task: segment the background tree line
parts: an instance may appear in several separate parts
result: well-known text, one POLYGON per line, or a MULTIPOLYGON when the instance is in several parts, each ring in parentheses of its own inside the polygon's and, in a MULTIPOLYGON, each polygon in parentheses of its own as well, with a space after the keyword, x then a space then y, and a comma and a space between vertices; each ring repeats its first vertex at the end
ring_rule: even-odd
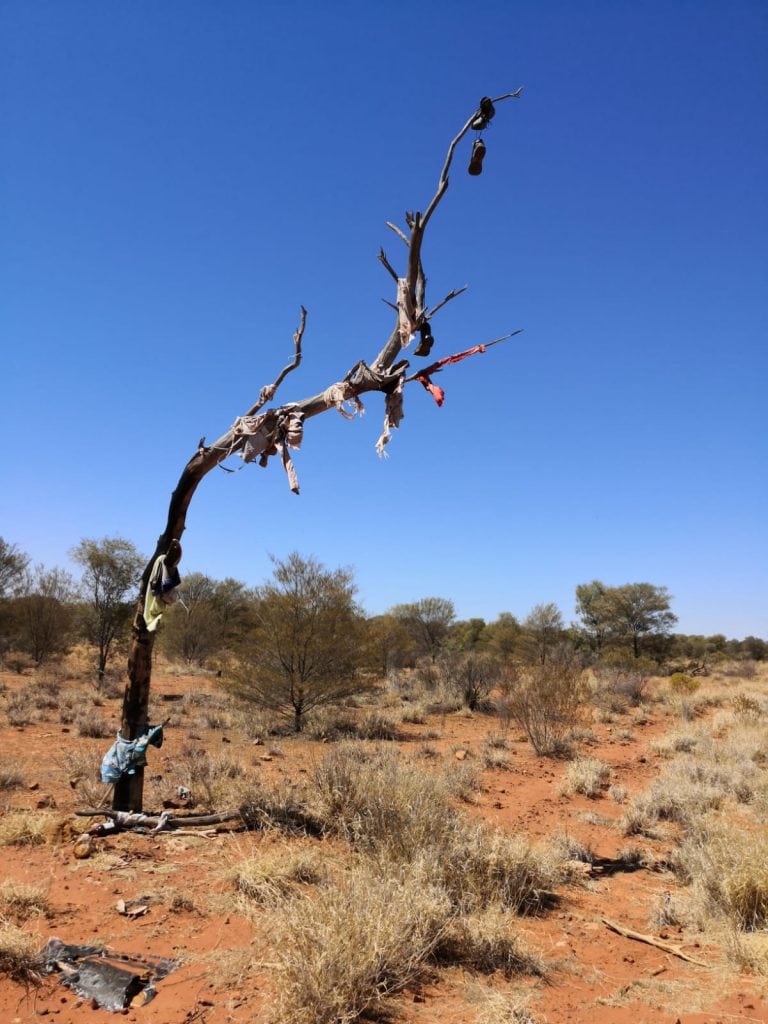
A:
MULTIPOLYGON (((437 672, 450 663, 454 678, 462 677, 468 694, 483 688, 478 677, 520 666, 542 666, 567 659, 584 665, 622 661, 659 667, 681 664, 702 670, 718 658, 768 660, 768 642, 757 637, 731 641, 724 636, 690 636, 671 633, 676 620, 667 588, 645 582, 610 586, 596 580, 575 587, 575 620, 567 625, 555 603, 537 604, 522 621, 507 611, 488 623, 480 617, 459 620, 452 600, 433 596, 397 605, 380 615, 367 616, 357 603, 353 571, 346 569, 329 570, 315 560, 295 553, 274 562, 273 578, 256 588, 231 578, 219 580, 195 571, 183 577, 176 604, 164 615, 160 644, 167 659, 226 675, 234 689, 281 709, 299 725, 305 710, 359 688, 361 679, 380 679, 393 670, 424 664, 437 672)), ((0 537, 0 652, 7 667, 40 664, 63 654, 78 642, 92 647, 95 681, 102 682, 108 665, 128 636, 144 556, 125 538, 84 539, 70 553, 80 579, 64 569, 33 565, 29 556, 0 537)))

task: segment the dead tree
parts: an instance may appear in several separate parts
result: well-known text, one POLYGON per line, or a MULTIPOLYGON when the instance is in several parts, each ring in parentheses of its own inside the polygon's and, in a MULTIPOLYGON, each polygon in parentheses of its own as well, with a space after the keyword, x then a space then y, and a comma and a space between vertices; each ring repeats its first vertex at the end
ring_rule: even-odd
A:
MULTIPOLYGON (((400 277, 381 248, 378 258, 394 283, 396 301, 388 303, 395 310, 396 322, 388 339, 371 363, 359 360, 342 379, 332 383, 323 391, 298 401, 272 405, 279 386, 301 360, 307 313, 303 307, 294 338, 294 356, 271 384, 262 388, 257 400, 216 442, 206 445, 204 437, 184 468, 171 497, 166 524, 143 574, 132 631, 128 661, 128 678, 123 703, 120 736, 132 741, 147 731, 152 657, 155 633, 148 622, 149 583, 163 555, 168 569, 173 569, 181 556, 179 541, 184 533, 187 510, 201 480, 212 470, 234 454, 264 466, 273 455, 280 459, 294 494, 300 489, 289 451, 300 447, 305 421, 334 407, 349 419, 362 408, 360 395, 376 391, 385 394, 385 424, 376 448, 381 455, 393 429, 398 427, 403 415, 403 390, 406 383, 418 381, 442 404, 443 392, 430 378, 445 366, 505 339, 500 338, 437 361, 409 375, 409 361, 398 357, 416 336, 420 337, 413 354, 422 357, 429 355, 433 340, 430 326, 433 315, 465 289, 454 290, 430 309, 426 299, 426 280, 422 263, 422 246, 427 226, 449 187, 449 173, 457 147, 469 131, 482 132, 494 115, 494 104, 520 95, 521 90, 491 99, 486 96, 450 143, 435 193, 424 212, 406 212, 406 231, 387 221, 387 225, 407 247, 406 272, 400 277)), ((135 774, 124 774, 114 787, 113 809, 141 812, 143 800, 143 769, 137 766, 135 774)), ((479 133, 473 145, 469 174, 480 174, 485 150, 479 133)))

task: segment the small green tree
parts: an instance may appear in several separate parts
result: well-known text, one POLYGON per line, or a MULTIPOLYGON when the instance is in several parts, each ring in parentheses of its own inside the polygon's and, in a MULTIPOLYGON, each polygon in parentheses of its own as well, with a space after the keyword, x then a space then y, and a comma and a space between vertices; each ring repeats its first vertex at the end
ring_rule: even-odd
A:
POLYGON ((0 599, 9 597, 16 593, 23 584, 25 573, 29 564, 29 558, 25 553, 21 552, 15 544, 10 544, 0 537, 0 599))
POLYGON ((101 688, 109 659, 116 641, 121 634, 126 632, 130 623, 131 607, 146 558, 129 541, 121 537, 105 538, 99 540, 85 538, 72 552, 72 559, 83 569, 79 591, 84 604, 82 627, 84 636, 97 650, 97 687, 101 688))
POLYGON ((166 618, 162 638, 163 649, 169 657, 181 659, 187 663, 202 666, 212 657, 225 649, 239 646, 247 632, 249 621, 249 600, 246 587, 242 582, 229 578, 219 582, 200 572, 193 572, 186 575, 177 591, 178 600, 166 618))
POLYGON ((562 640, 563 636, 563 621, 561 613, 554 603, 536 605, 523 622, 524 644, 529 656, 528 660, 538 662, 541 666, 546 663, 562 640))
POLYGON ((599 656, 616 626, 616 603, 614 590, 598 580, 594 580, 590 583, 577 585, 576 590, 576 613, 580 620, 579 632, 587 639, 590 646, 599 656))
POLYGON ((253 615, 255 625, 228 685, 235 696, 290 717, 296 732, 302 731, 305 715, 314 708, 333 703, 361 690, 363 686, 357 672, 361 651, 362 619, 355 602, 356 587, 350 569, 328 570, 313 557, 305 558, 295 552, 282 561, 273 557, 274 569, 272 580, 254 592, 253 615))
POLYGON ((47 569, 41 564, 26 575, 21 596, 14 601, 12 611, 19 649, 27 653, 39 664, 66 650, 72 637, 73 609, 72 601, 74 590, 72 577, 65 571, 59 568, 47 569))
POLYGON ((434 664, 445 645, 452 625, 455 619, 455 608, 452 601, 438 597, 428 597, 412 603, 396 605, 391 609, 391 613, 402 622, 410 634, 418 656, 428 656, 434 664))
POLYGON ((440 662, 440 670, 446 689, 459 695, 465 707, 475 711, 499 683, 501 673, 498 661, 490 654, 473 651, 466 651, 444 655, 440 662))
POLYGON ((644 582, 626 584, 615 589, 616 614, 617 632, 631 640, 634 657, 640 657, 640 640, 644 636, 665 637, 677 621, 677 616, 673 614, 670 607, 671 599, 667 588, 644 582))

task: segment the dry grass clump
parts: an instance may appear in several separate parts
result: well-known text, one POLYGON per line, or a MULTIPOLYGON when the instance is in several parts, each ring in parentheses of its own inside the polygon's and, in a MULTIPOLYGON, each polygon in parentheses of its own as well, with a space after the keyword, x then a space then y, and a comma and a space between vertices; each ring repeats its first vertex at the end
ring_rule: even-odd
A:
POLYGON ((478 973, 489 974, 499 972, 508 978, 522 973, 542 978, 546 973, 546 965, 541 957, 524 948, 519 938, 511 928, 510 916, 497 907, 491 907, 475 915, 452 918, 432 954, 436 961, 448 965, 460 965, 478 973))
POLYGON ((228 870, 227 877, 234 888, 249 902, 261 905, 273 905, 299 893, 302 884, 318 884, 326 878, 327 868, 325 859, 317 849, 280 846, 245 857, 228 870))
POLYGON ((6 715, 9 725, 20 729, 40 719, 40 712, 35 708, 33 699, 28 689, 13 693, 8 699, 6 709, 6 715))
POLYGON ((621 826, 624 836, 642 836, 653 839, 658 838, 658 815, 646 798, 641 796, 631 801, 621 819, 621 826))
POLYGON ((582 757, 577 757, 567 769, 561 784, 560 791, 567 796, 577 793, 593 799, 601 795, 608 785, 610 777, 610 768, 603 762, 596 758, 582 757))
MULTIPOLYGON (((252 828, 271 830, 272 829, 298 834, 318 835, 322 833, 324 825, 315 812, 307 806, 306 793, 298 787, 287 782, 283 782, 276 787, 266 787, 259 780, 245 779, 237 789, 238 808, 245 824, 252 828)), ((230 793, 230 805, 233 798, 230 793)))
POLYGON ((671 757, 677 753, 688 753, 694 751, 702 739, 702 733, 690 730, 674 730, 663 738, 649 743, 649 749, 663 757, 671 757))
POLYGON ((98 807, 104 797, 107 786, 100 781, 99 768, 99 759, 93 750, 87 750, 84 744, 80 749, 76 747, 65 749, 59 765, 65 774, 71 788, 77 792, 78 798, 84 804, 91 807, 98 807))
POLYGON ((706 918, 723 918, 741 931, 758 931, 768 927, 768 828, 747 832, 738 831, 719 826, 709 830, 700 830, 683 843, 676 857, 676 869, 691 886, 700 912, 706 918))
POLYGON ((687 826, 699 821, 704 814, 721 807, 727 794, 720 787, 709 784, 706 780, 697 779, 692 773, 684 771, 678 763, 672 766, 654 781, 644 798, 649 812, 658 820, 672 821, 687 826))
POLYGON ((9 919, 16 923, 22 923, 32 917, 48 916, 51 912, 51 906, 44 889, 40 887, 16 882, 9 880, 0 885, 0 918, 9 919))
POLYGON ((213 756, 201 749, 192 748, 185 751, 180 767, 178 782, 189 790, 191 803, 210 810, 236 805, 238 801, 236 783, 244 778, 245 773, 241 763, 225 755, 213 756))
POLYGON ((41 985, 43 978, 41 965, 35 951, 35 945, 33 939, 12 922, 0 920, 0 976, 6 976, 15 982, 23 985, 27 988, 41 985))
POLYGON ((16 767, 0 761, 0 791, 8 791, 20 788, 24 783, 24 779, 22 774, 16 767))
POLYGON ((529 996, 517 994, 510 995, 491 988, 475 986, 470 990, 470 1000, 477 1005, 476 1024, 536 1024, 537 1019, 528 1009, 529 996))
POLYGON ((349 745, 337 748, 323 763, 315 776, 318 790, 318 815, 328 830, 341 835, 385 865, 421 860, 431 879, 446 889, 454 905, 466 911, 478 909, 494 903, 518 912, 530 912, 546 902, 553 886, 563 879, 562 859, 552 847, 538 846, 520 837, 510 836, 482 825, 470 825, 454 808, 449 799, 456 790, 456 778, 429 775, 400 760, 395 753, 349 745))
POLYGON ((451 904, 446 894, 430 883, 417 864, 405 865, 383 877, 373 865, 364 862, 345 874, 334 888, 322 888, 310 898, 296 900, 282 906, 275 918, 275 953, 278 969, 271 1019, 274 1024, 344 1024, 378 1008, 386 997, 423 978, 429 969, 429 962, 451 919, 451 904))
POLYGON ((317 813, 329 831, 339 834, 361 849, 390 851, 403 859, 410 859, 437 837, 451 829, 454 813, 449 804, 450 790, 446 777, 430 776, 400 761, 395 752, 348 742, 333 750, 316 771, 317 813))
POLYGON ((494 905, 519 913, 534 913, 554 901, 553 888, 563 882, 566 876, 565 860, 553 843, 536 844, 521 836, 512 836, 484 825, 473 826, 457 821, 455 832, 444 837, 447 841, 442 848, 433 846, 429 852, 432 856, 435 875, 450 894, 455 905, 465 912, 473 912, 494 905))
POLYGON ((0 816, 0 846, 17 845, 42 845, 49 841, 54 821, 54 815, 43 811, 12 810, 0 816))

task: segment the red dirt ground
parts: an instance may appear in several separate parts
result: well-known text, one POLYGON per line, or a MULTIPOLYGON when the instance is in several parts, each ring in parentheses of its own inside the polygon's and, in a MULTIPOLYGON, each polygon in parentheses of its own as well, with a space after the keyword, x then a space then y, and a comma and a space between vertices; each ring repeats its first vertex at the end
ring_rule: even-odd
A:
MULTIPOLYGON (((101 943, 119 951, 179 957, 184 965, 157 985, 158 995, 148 1006, 122 1011, 128 1021, 155 1024, 224 1024, 257 1021, 269 995, 269 971, 247 976, 237 968, 245 950, 256 961, 268 956, 268 935, 226 906, 223 869, 245 853, 284 839, 263 833, 222 833, 215 836, 126 834, 97 841, 97 852, 89 859, 75 860, 72 844, 2 848, 2 878, 45 886, 54 914, 30 920, 23 926, 43 945, 52 935, 73 943, 101 943), (142 899, 150 910, 133 921, 114 909, 120 899, 142 899)), ((663 893, 677 891, 675 876, 664 870, 642 870, 632 873, 594 874, 585 886, 564 888, 559 907, 537 918, 518 919, 521 936, 552 965, 548 982, 523 980, 514 987, 528 989, 529 1011, 537 1024, 725 1024, 734 1020, 768 1022, 768 998, 758 979, 734 971, 719 948, 702 944, 701 935, 675 927, 658 930, 649 921, 663 893), (708 964, 705 969, 608 930, 603 916, 642 933, 654 933, 708 964)), ((602 856, 613 856, 630 842, 605 820, 620 817, 623 807, 606 797, 597 800, 559 795, 558 784, 568 764, 537 757, 514 729, 510 732, 509 768, 484 770, 477 802, 464 810, 504 829, 538 837, 565 834, 602 856)), ((94 767, 111 741, 78 738, 74 726, 62 726, 55 711, 46 720, 19 729, 0 723, 1 760, 22 770, 25 786, 6 795, 14 807, 47 806, 82 829, 86 821, 70 817, 83 800, 69 783, 62 759, 68 744, 92 751, 94 767)), ((612 766, 613 781, 633 794, 645 789, 662 764, 647 744, 670 729, 671 721, 655 704, 645 725, 631 725, 632 739, 619 738, 628 721, 593 726, 596 739, 586 751, 612 766)), ((432 983, 395 1001, 396 1019, 413 1024, 475 1024, 478 1010, 472 996, 472 982, 504 990, 506 983, 453 969, 440 972, 432 983)), ((328 749, 326 744, 290 738, 277 740, 280 750, 272 757, 238 731, 194 727, 195 744, 253 765, 268 778, 304 779, 328 749)), ((115 1015, 86 1004, 56 982, 30 993, 4 979, 0 980, 0 1023, 24 1024, 45 1015, 60 1024, 113 1022, 115 1015)), ((499 727, 493 716, 456 714, 423 726, 405 725, 399 746, 406 757, 419 753, 427 730, 444 729, 439 739, 428 739, 444 764, 455 758, 457 748, 468 752, 467 762, 479 764, 482 741, 499 727)), ((169 728, 162 751, 150 750, 150 776, 170 771, 191 731, 183 725, 169 728)), ((213 689, 208 678, 158 675, 153 695, 213 689)), ((672 849, 673 839, 638 841, 652 861, 663 862, 672 849)), ((113 697, 101 710, 116 726, 120 701, 113 697)), ((6 674, 7 696, 30 680, 6 674)))

